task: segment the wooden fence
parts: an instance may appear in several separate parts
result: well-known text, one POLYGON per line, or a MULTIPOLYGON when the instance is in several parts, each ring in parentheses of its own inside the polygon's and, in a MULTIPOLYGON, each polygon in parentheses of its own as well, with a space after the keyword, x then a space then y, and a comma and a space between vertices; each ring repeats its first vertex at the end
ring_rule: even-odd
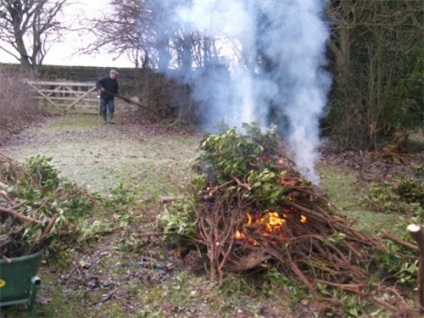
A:
POLYGON ((53 107, 61 112, 65 112, 72 111, 88 113, 99 113, 99 101, 95 84, 92 82, 82 82, 60 81, 27 81, 28 84, 34 89, 37 94, 37 97, 42 103, 53 107))

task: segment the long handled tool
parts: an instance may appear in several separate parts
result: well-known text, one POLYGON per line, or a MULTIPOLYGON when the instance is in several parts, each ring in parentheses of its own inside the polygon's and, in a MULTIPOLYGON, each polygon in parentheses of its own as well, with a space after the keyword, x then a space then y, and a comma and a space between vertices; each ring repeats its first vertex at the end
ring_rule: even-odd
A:
POLYGON ((129 104, 131 104, 145 109, 158 115, 160 115, 157 111, 152 109, 148 108, 145 106, 130 99, 121 95, 117 94, 116 97, 121 99, 129 104))
POLYGON ((115 94, 106 90, 102 91, 105 92, 126 102, 129 104, 137 106, 145 109, 160 116, 161 114, 155 110, 148 108, 145 106, 130 99, 119 94, 115 94))

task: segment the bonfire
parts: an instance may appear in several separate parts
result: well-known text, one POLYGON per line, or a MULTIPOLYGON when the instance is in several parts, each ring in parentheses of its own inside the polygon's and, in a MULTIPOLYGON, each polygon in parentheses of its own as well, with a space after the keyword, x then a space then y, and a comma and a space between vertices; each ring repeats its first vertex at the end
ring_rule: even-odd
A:
MULTIPOLYGON (((244 272, 265 271, 271 268, 276 269, 288 277, 296 277, 312 294, 323 290, 337 289, 363 296, 369 295, 369 269, 375 264, 377 253, 386 251, 383 243, 355 229, 328 199, 322 190, 303 177, 282 146, 275 132, 271 130, 264 132, 256 125, 245 125, 246 133, 242 135, 232 128, 220 135, 206 135, 201 142, 196 165, 198 176, 194 182, 197 197, 195 208, 197 231, 194 242, 204 248, 210 274, 212 280, 221 281, 226 271, 244 272)), ((325 300, 329 307, 338 306, 331 297, 325 300)), ((392 305, 376 299, 377 304, 393 309, 392 305)))

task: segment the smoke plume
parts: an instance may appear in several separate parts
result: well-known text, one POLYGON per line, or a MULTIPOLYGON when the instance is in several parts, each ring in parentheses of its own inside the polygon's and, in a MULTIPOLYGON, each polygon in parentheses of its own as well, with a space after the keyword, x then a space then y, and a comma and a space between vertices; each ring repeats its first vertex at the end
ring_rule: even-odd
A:
POLYGON ((323 113, 326 103, 326 96, 331 83, 330 76, 322 69, 325 65, 325 44, 330 32, 324 18, 325 0, 196 0, 188 6, 179 7, 172 18, 188 34, 196 33, 209 38, 218 39, 215 49, 221 57, 207 73, 197 73, 192 71, 184 77, 193 88, 195 97, 204 107, 204 129, 211 131, 218 121, 222 121, 232 127, 241 127, 242 123, 255 122, 264 126, 276 125, 279 133, 288 145, 294 160, 305 176, 317 184, 319 179, 315 172, 315 164, 319 157, 317 150, 319 142, 319 120, 323 113))

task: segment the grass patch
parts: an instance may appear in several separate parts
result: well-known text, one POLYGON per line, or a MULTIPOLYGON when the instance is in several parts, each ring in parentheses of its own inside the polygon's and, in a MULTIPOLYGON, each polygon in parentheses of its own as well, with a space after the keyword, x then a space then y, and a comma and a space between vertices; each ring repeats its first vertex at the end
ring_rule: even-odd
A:
POLYGON ((328 195, 330 202, 334 204, 342 213, 346 215, 357 228, 371 234, 378 234, 382 228, 389 229, 393 226, 393 215, 372 211, 363 207, 362 200, 367 193, 370 185, 368 183, 359 181, 356 176, 355 172, 344 169, 323 163, 320 163, 317 168, 322 179, 320 186, 328 195))
POLYGON ((49 131, 53 133, 59 131, 68 131, 66 130, 75 131, 81 131, 95 129, 97 125, 96 121, 100 122, 100 116, 95 116, 87 114, 77 114, 79 115, 59 116, 42 127, 41 132, 49 132, 49 131))
POLYGON ((5 154, 21 162, 31 156, 38 154, 53 158, 52 162, 60 171, 62 176, 70 178, 94 192, 105 194, 122 183, 127 189, 143 195, 156 197, 178 193, 187 183, 189 179, 191 161, 194 156, 198 138, 189 136, 183 137, 178 135, 158 136, 150 136, 139 138, 133 137, 144 133, 135 131, 129 133, 124 131, 132 128, 136 131, 139 127, 125 127, 99 124, 98 116, 79 115, 56 118, 40 129, 34 128, 28 132, 28 142, 22 145, 7 147, 5 154))

